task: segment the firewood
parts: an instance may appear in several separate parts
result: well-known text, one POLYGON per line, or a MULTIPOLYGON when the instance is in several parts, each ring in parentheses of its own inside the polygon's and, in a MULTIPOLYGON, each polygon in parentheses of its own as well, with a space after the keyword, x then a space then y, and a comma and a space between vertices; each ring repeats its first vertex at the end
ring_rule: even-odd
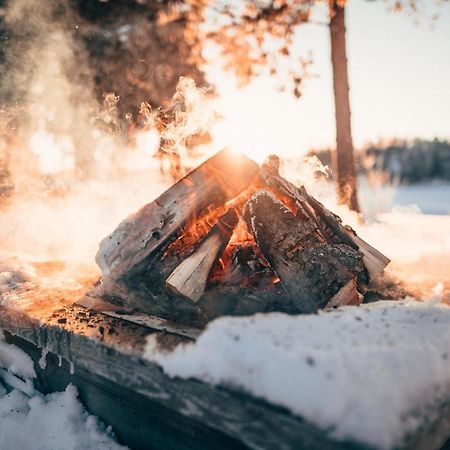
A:
POLYGON ((326 306, 328 308, 332 307, 336 307, 346 305, 360 305, 363 300, 363 296, 359 293, 357 288, 356 279, 352 278, 349 282, 340 289, 338 293, 334 295, 326 306))
POLYGON ((363 273, 362 255, 356 250, 345 244, 328 244, 315 227, 309 220, 301 220, 301 216, 308 215, 305 210, 300 216, 296 216, 279 200, 270 192, 261 189, 247 203, 244 210, 244 218, 259 247, 270 266, 279 277, 284 287, 290 296, 297 312, 309 313, 325 306, 349 281, 363 273))
POLYGON ((235 209, 230 209, 227 213, 220 218, 216 225, 214 225, 202 242, 198 246, 191 255, 186 258, 173 272, 166 280, 166 288, 170 291, 176 294, 196 302, 200 299, 205 290, 208 276, 212 268, 219 258, 229 241, 236 225, 239 219, 235 209))
POLYGON ((153 255, 169 244, 171 240, 178 235, 183 226, 196 217, 209 206, 220 206, 237 195, 249 186, 258 172, 259 168, 255 162, 242 155, 233 153, 227 150, 222 150, 204 163, 170 188, 155 200, 122 222, 111 235, 107 236, 100 244, 100 248, 96 256, 96 260, 102 271, 103 277, 115 281, 123 276, 139 271, 153 255))
POLYGON ((279 175, 278 170, 278 166, 274 160, 277 156, 271 156, 261 168, 261 176, 266 184, 276 192, 283 196, 289 197, 300 210, 306 210, 309 216, 314 218, 319 232, 329 242, 346 244, 360 251, 363 255, 363 261, 368 273, 370 279, 376 278, 390 262, 390 259, 360 238, 352 228, 342 224, 340 217, 330 211, 322 204, 313 197, 309 195, 304 186, 297 187, 279 175))

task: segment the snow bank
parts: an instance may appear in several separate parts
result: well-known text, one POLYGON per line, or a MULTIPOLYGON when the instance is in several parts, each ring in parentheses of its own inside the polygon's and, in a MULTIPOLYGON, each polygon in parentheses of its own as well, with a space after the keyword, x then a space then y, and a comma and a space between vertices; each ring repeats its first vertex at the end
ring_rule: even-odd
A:
POLYGON ((28 355, 15 346, 7 344, 0 339, 0 450, 10 450, 14 449, 29 450, 39 449, 52 450, 82 450, 86 449, 99 450, 116 450, 125 448, 115 442, 111 429, 100 423, 97 418, 87 413, 77 397, 77 389, 70 384, 65 391, 44 396, 34 390, 30 391, 31 377, 36 377, 32 362, 28 355), (8 393, 6 386, 14 388, 8 393))
POLYGON ((36 377, 33 362, 29 356, 23 351, 17 347, 4 342, 2 333, 0 329, 0 367, 22 378, 32 378, 36 377))
POLYGON ((11 449, 32 450, 36 449, 57 450, 111 449, 112 450, 125 448, 116 443, 111 436, 111 428, 105 428, 98 422, 97 418, 87 413, 77 398, 77 392, 75 386, 69 385, 66 391, 45 396, 37 395, 31 398, 16 389, 5 395, 0 392, 0 449, 4 450, 11 449))
POLYGON ((199 379, 214 384, 232 385, 288 409, 320 427, 329 430, 336 439, 353 439, 384 449, 400 444, 407 434, 417 429, 425 417, 432 418, 433 410, 440 402, 450 399, 450 308, 440 305, 407 301, 396 303, 384 302, 358 307, 349 307, 307 316, 290 316, 276 313, 243 318, 221 318, 211 323, 195 344, 177 348, 171 353, 161 353, 151 337, 148 343, 145 356, 161 365, 170 376, 199 379))

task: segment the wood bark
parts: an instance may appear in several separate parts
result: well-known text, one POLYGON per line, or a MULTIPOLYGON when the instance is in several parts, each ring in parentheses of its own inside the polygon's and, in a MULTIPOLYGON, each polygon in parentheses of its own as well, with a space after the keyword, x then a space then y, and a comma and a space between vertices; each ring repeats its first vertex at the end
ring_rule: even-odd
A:
POLYGON ((357 182, 354 158, 354 153, 351 129, 351 119, 349 95, 349 86, 347 68, 346 43, 345 10, 343 4, 338 0, 330 0, 330 21, 329 25, 331 42, 331 58, 333 73, 333 80, 335 109, 336 131, 336 150, 334 154, 334 171, 337 178, 337 188, 338 200, 343 204, 347 204, 353 211, 359 211, 359 207, 357 195, 357 182))
POLYGON ((376 278, 391 261, 384 255, 359 237, 351 227, 343 225, 340 217, 333 213, 307 192, 304 186, 297 187, 282 177, 278 174, 277 164, 273 160, 273 155, 270 160, 262 165, 260 172, 261 177, 266 185, 283 198, 287 198, 288 202, 292 203, 298 211, 306 211, 311 224, 315 224, 318 233, 329 243, 342 244, 348 245, 354 249, 359 250, 363 255, 363 260, 370 279, 376 278))
POLYGON ((172 273, 166 280, 166 286, 169 291, 195 302, 199 300, 204 293, 209 273, 214 265, 218 260, 229 241, 239 218, 235 210, 231 209, 220 218, 216 225, 214 225, 202 242, 198 246, 172 273))
POLYGON ((224 150, 215 155, 170 188, 154 201, 144 207, 121 223, 113 233, 105 238, 100 244, 100 248, 96 256, 96 260, 102 271, 103 277, 112 280, 116 280, 127 274, 139 271, 151 256, 169 244, 172 239, 181 231, 182 227, 192 220, 208 207, 213 206, 219 206, 233 198, 249 186, 259 169, 256 163, 244 156, 224 150))
POLYGON ((298 312, 311 313, 324 306, 353 278, 364 271, 361 254, 356 250, 345 244, 328 244, 311 222, 300 218, 309 214, 305 211, 296 216, 280 201, 270 192, 262 190, 256 193, 245 206, 244 217, 261 251, 289 294, 298 312))

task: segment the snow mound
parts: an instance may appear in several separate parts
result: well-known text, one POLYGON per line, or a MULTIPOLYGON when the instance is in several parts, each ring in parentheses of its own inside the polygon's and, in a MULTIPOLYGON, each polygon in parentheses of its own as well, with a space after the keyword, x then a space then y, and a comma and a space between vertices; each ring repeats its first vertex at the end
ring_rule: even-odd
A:
POLYGON ((41 449, 50 450, 117 450, 126 448, 116 443, 110 427, 105 427, 96 417, 89 414, 77 398, 78 393, 74 386, 69 385, 64 392, 54 393, 44 396, 32 389, 32 382, 30 378, 35 376, 32 360, 20 349, 3 341, 0 334, 0 450, 10 450, 14 449, 29 450, 41 449))
POLYGON ((115 450, 124 448, 116 443, 111 436, 111 428, 105 428, 98 422, 97 418, 87 413, 77 398, 77 389, 70 384, 65 391, 44 396, 38 395, 30 398, 22 392, 16 389, 5 395, 5 391, 3 388, 3 395, 0 384, 0 449, 11 449, 32 450, 36 449, 59 450, 110 449, 115 450))
POLYGON ((36 377, 33 362, 29 356, 24 351, 17 347, 4 342, 2 333, 0 329, 0 368, 6 369, 9 372, 22 378, 32 378, 36 377))
POLYGON ((358 307, 348 307, 306 316, 290 316, 277 313, 241 318, 221 318, 211 323, 196 343, 176 348, 172 353, 161 353, 150 336, 146 351, 147 358, 160 364, 167 374, 184 378, 196 378, 212 384, 232 385, 283 407, 330 432, 335 439, 352 439, 384 449, 399 445, 408 434, 417 430, 426 418, 431 419, 437 405, 450 398, 450 308, 434 303, 405 302, 381 302, 358 307))

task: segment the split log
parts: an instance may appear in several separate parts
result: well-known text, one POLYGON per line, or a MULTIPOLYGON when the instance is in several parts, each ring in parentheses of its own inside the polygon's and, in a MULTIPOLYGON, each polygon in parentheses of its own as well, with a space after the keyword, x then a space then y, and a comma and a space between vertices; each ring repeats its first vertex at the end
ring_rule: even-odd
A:
POLYGON ((322 204, 313 197, 309 195, 304 186, 297 187, 279 175, 278 170, 277 156, 271 155, 261 168, 261 176, 268 187, 269 187, 282 196, 286 196, 294 202, 299 211, 305 210, 310 217, 314 218, 317 225, 318 232, 329 242, 336 243, 342 243, 360 251, 363 255, 363 261, 368 273, 370 280, 376 278, 390 262, 390 259, 360 238, 352 228, 348 226, 344 226, 340 217, 330 211, 322 204))
POLYGON ((348 283, 341 288, 337 294, 333 296, 333 297, 326 306, 329 307, 335 307, 347 305, 359 305, 363 302, 363 297, 358 291, 356 282, 356 278, 352 278, 348 283))
POLYGON ((126 274, 139 271, 151 256, 166 246, 180 231, 183 226, 196 217, 209 206, 220 206, 240 193, 250 185, 259 170, 257 163, 242 155, 233 153, 227 150, 222 150, 215 155, 170 188, 154 201, 144 207, 121 223, 113 233, 105 238, 100 244, 100 248, 96 256, 96 261, 102 271, 103 276, 115 281, 126 274))
MULTIPOLYGON (((244 218, 259 247, 267 261, 278 276, 292 300, 297 312, 310 313, 326 306, 329 301, 351 280, 364 272, 362 261, 362 255, 356 250, 345 244, 328 244, 310 221, 299 220, 289 209, 270 192, 262 190, 256 193, 247 203, 244 210, 244 218)), ((302 215, 307 215, 307 211, 303 211, 302 215)))
POLYGON ((166 280, 166 287, 169 291, 195 302, 199 300, 204 293, 209 273, 214 265, 218 260, 229 241, 239 218, 235 210, 231 209, 225 214, 224 214, 208 233, 204 239, 198 246, 191 255, 186 258, 173 272, 166 280))

